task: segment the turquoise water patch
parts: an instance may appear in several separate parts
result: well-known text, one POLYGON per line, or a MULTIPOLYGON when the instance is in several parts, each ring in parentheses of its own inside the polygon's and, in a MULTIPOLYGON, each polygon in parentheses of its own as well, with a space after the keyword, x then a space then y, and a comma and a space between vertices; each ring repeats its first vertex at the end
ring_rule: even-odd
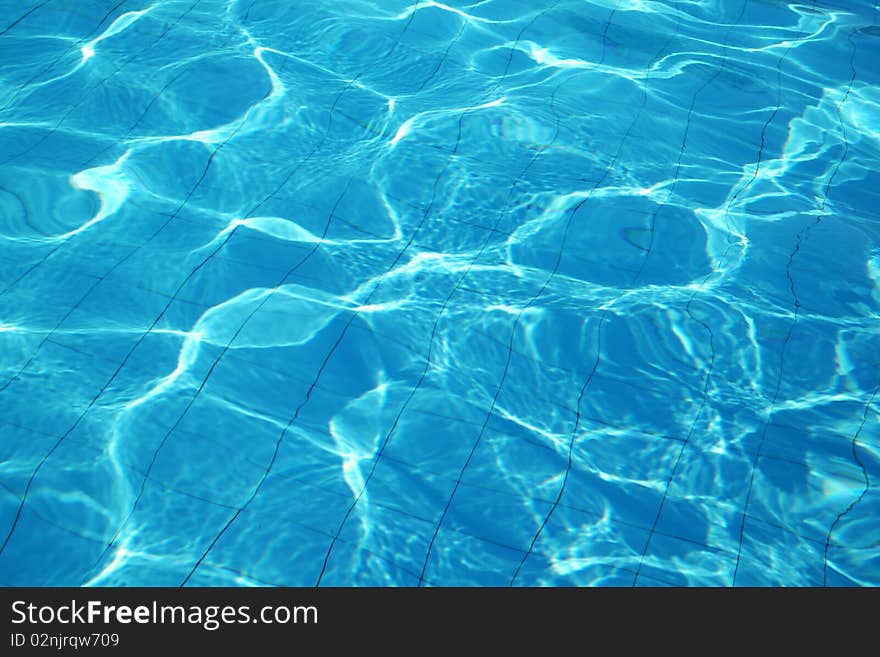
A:
POLYGON ((31 4, 0 0, 0 585, 731 586, 880 585, 880 322, 880 92, 878 6, 873 1, 575 2, 388 2, 244 0, 30 0, 31 4))

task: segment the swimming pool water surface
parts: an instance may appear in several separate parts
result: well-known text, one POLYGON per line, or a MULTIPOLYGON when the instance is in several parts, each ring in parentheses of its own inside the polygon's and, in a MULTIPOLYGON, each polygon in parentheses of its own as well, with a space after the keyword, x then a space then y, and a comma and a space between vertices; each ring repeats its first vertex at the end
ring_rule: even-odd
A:
POLYGON ((880 14, 874 0, 446 0, 0 0, 0 585, 878 585, 880 574, 880 14))

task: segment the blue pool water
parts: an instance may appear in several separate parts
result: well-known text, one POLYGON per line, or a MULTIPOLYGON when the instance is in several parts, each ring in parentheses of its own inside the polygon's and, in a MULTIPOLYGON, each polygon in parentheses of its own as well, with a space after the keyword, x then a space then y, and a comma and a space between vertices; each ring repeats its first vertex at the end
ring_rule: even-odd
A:
POLYGON ((0 585, 874 585, 880 583, 880 15, 874 0, 481 0, 414 3, 410 0, 0 0, 0 585))

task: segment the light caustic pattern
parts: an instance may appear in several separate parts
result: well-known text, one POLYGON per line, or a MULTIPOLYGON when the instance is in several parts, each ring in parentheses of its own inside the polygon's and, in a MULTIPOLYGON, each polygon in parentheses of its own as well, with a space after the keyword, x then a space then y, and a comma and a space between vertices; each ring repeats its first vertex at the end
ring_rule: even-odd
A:
POLYGON ((0 16, 0 585, 863 585, 880 583, 880 216, 880 15, 872 0, 778 2, 766 0, 474 0, 470 2, 219 0, 1 0, 0 16))

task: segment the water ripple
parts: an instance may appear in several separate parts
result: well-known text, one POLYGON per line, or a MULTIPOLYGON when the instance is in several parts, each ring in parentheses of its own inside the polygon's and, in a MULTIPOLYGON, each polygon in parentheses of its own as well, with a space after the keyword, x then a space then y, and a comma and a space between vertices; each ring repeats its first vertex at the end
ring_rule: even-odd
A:
POLYGON ((660 1, 284 2, 277 0, 102 0, 68 11, 50 0, 0 5, 0 583, 18 585, 880 585, 877 482, 880 477, 880 289, 878 15, 873 2, 660 1))

